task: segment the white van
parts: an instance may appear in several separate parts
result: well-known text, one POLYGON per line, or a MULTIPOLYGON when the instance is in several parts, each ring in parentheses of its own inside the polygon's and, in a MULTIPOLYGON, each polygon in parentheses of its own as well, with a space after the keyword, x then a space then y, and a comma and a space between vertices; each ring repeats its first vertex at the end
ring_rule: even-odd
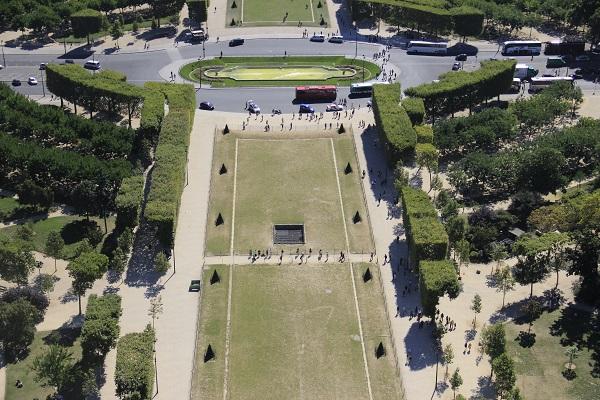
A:
POLYGON ((101 68, 100 62, 96 60, 89 60, 85 62, 84 66, 86 69, 90 69, 97 70, 101 68))
POLYGON ((336 35, 329 37, 329 42, 334 43, 344 43, 343 36, 336 35))

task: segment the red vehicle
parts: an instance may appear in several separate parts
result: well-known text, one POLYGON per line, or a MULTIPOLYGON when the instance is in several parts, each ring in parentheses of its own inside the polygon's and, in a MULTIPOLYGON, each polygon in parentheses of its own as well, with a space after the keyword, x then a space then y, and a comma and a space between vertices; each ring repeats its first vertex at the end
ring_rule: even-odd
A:
POLYGON ((335 100, 337 96, 337 87, 333 85, 327 85, 323 86, 304 86, 296 87, 296 100, 302 101, 317 100, 326 100, 328 101, 335 100))

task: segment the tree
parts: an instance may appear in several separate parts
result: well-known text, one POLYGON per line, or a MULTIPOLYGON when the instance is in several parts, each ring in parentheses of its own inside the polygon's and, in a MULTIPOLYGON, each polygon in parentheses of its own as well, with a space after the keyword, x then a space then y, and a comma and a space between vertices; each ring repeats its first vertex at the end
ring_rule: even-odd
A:
POLYGON ((58 231, 51 231, 48 235, 45 245, 45 253, 54 259, 55 269, 55 274, 57 271, 57 258, 61 257, 63 249, 65 244, 63 239, 61 235, 58 231))
POLYGON ((467 228, 467 220, 462 216, 457 215, 449 218, 445 224, 446 230, 448 234, 449 242, 454 249, 455 256, 458 252, 456 246, 460 240, 464 239, 467 228))
POLYGON ((78 213, 85 214, 87 221, 89 219, 90 214, 94 215, 98 214, 98 197, 96 192, 97 186, 92 182, 88 180, 82 181, 74 187, 71 193, 71 202, 78 213))
POLYGON ((124 272, 126 268, 127 264, 127 256, 119 246, 113 253, 110 262, 110 269, 120 274, 124 272))
POLYGON ((148 313, 148 315, 152 317, 152 327, 154 330, 154 324, 156 319, 158 319, 160 314, 162 314, 163 310, 163 308, 162 299, 160 295, 151 300, 150 302, 151 304, 148 313))
POLYGON ((29 275, 37 265, 37 263, 28 245, 16 242, 0 242, 0 278, 10 282, 13 282, 22 285, 27 284, 29 275))
POLYGON ((155 271, 161 274, 165 274, 168 270, 170 266, 169 262, 166 256, 163 252, 159 252, 155 257, 154 262, 155 271))
POLYGON ((33 224, 30 220, 26 223, 21 225, 18 225, 16 234, 17 238, 21 240, 26 242, 30 242, 32 241, 34 236, 35 236, 35 232, 33 228, 33 224))
POLYGON ((473 323, 473 326, 476 327, 476 322, 477 314, 481 313, 482 307, 482 300, 480 295, 476 293, 472 301, 471 310, 474 311, 475 315, 473 323))
POLYGON ((58 15, 49 7, 37 5, 33 11, 29 13, 27 23, 28 27, 32 29, 36 34, 46 34, 54 29, 59 26, 61 21, 58 15))
POLYGON ((420 169, 423 167, 427 168, 429 175, 430 188, 429 191, 431 191, 432 172, 437 171, 438 167, 438 152, 436 148, 432 144, 428 143, 418 143, 415 148, 416 155, 415 156, 415 160, 420 169))
POLYGON ((185 0, 150 0, 146 2, 151 6, 153 15, 157 22, 158 27, 160 27, 160 18, 167 16, 172 15, 179 12, 183 6, 185 0))
POLYGON ((114 40, 116 40, 116 47, 119 48, 118 39, 122 37, 123 35, 123 29, 119 21, 117 20, 112 24, 111 29, 111 35, 114 40))
POLYGON ((463 380, 459 373, 459 368, 457 368, 454 372, 450 380, 450 384, 454 394, 454 400, 456 397, 456 390, 463 384, 463 380))
POLYGON ((516 382, 516 377, 513 360, 505 353, 504 353, 492 360, 493 369, 496 375, 495 384, 496 390, 501 397, 503 397, 512 391, 516 382))
POLYGON ((72 353, 66 348, 60 345, 52 344, 44 352, 36 357, 32 363, 32 369, 35 373, 35 382, 42 382, 42 386, 50 386, 55 388, 57 392, 61 392, 65 385, 70 379, 73 372, 74 364, 72 353))
MULTIPOLYGON (((501 324, 493 324, 486 327, 482 330, 480 343, 482 347, 483 352, 493 360, 502 354, 506 351, 506 336, 504 326, 501 324)), ((494 371, 492 362, 492 373, 494 371)))
POLYGON ((448 375, 448 373, 449 365, 453 363, 454 357, 453 349, 451 344, 447 344, 444 348, 442 354, 442 361, 446 366, 445 377, 449 376, 448 375))
POLYGON ((81 336, 82 337, 81 344, 83 352, 86 358, 93 360, 103 359, 110 350, 110 349, 115 347, 119 336, 119 332, 118 319, 108 318, 96 318, 98 319, 86 320, 83 324, 81 336))
POLYGON ((455 249, 459 259, 459 273, 460 271, 460 267, 463 263, 466 267, 468 267, 470 260, 470 244, 466 239, 462 239, 458 241, 456 245, 456 249, 455 249))
POLYGON ((565 352, 565 354, 568 358, 569 359, 567 369, 572 371, 573 367, 574 359, 577 358, 579 349, 575 346, 573 346, 568 348, 565 352))
POLYGON ((496 271, 499 271, 501 262, 507 257, 508 257, 508 253, 506 251, 504 246, 500 243, 495 242, 491 244, 490 248, 490 252, 489 252, 492 259, 496 264, 496 271))
POLYGON ((88 252, 82 254, 68 264, 67 269, 69 272, 69 276, 73 279, 72 286, 73 290, 78 297, 79 309, 79 316, 82 312, 81 307, 81 296, 85 295, 85 292, 93 286, 94 281, 102 277, 103 274, 107 271, 109 259, 104 255, 94 252, 88 252))
POLYGON ((54 192, 49 188, 40 186, 28 178, 21 184, 16 187, 16 192, 19 198, 19 202, 26 204, 31 204, 46 208, 50 207, 54 200, 54 192))
POLYGON ((20 298, 13 302, 0 302, 0 341, 7 357, 12 360, 32 342, 36 331, 35 325, 40 318, 40 311, 33 305, 25 299, 20 298))
POLYGON ((533 285, 545 279, 549 272, 547 263, 545 258, 541 258, 533 256, 528 256, 522 259, 519 259, 513 269, 513 275, 516 281, 517 282, 522 285, 530 285, 530 299, 533 295, 533 285))
POLYGON ((543 307, 541 303, 534 299, 530 299, 522 306, 522 311, 525 315, 528 322, 528 333, 531 333, 531 328, 535 319, 539 318, 543 311, 543 307))
POLYGON ((563 174, 566 166, 566 160, 562 153, 557 149, 545 147, 540 147, 530 151, 526 151, 521 154, 521 161, 519 174, 518 172, 520 185, 531 190, 545 194, 552 192, 562 187, 566 184, 566 178, 563 174), (548 160, 554 160, 550 164, 548 160))
POLYGON ((103 17, 100 11, 89 9, 84 9, 71 14, 71 23, 74 35, 77 37, 87 37, 87 44, 90 45, 90 34, 96 33, 101 30, 103 22, 103 17))
POLYGON ((514 290, 515 280, 512 274, 510 267, 507 266, 498 270, 495 275, 496 287, 496 291, 502 292, 503 296, 502 309, 504 309, 505 303, 505 298, 506 292, 514 290))

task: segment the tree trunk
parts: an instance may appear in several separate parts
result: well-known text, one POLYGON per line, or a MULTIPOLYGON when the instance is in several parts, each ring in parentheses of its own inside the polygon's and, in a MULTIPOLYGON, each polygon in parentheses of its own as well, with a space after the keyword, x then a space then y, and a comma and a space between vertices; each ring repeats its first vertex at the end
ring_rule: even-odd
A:
POLYGON ((502 309, 504 309, 505 305, 505 298, 506 290, 503 290, 503 298, 502 309))
POLYGON ((530 285, 530 294, 529 298, 531 299, 533 294, 533 281, 530 285))
POLYGON ((64 106, 63 98, 61 96, 60 98, 61 104, 61 108, 65 107, 64 106))
POLYGON ((57 271, 57 260, 58 259, 54 258, 55 269, 54 273, 58 272, 57 271))
POLYGON ((79 315, 82 315, 81 299, 81 295, 78 295, 78 301, 79 311, 79 315))
POLYGON ((557 270, 556 273, 556 282, 555 289, 557 289, 559 284, 559 270, 557 270))

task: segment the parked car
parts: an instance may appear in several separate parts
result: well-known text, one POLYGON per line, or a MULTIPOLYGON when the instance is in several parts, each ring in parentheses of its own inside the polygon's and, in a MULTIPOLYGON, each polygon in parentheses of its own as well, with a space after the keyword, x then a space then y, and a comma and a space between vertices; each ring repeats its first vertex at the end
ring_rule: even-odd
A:
POLYGON ((589 55, 585 54, 582 54, 575 57, 575 59, 576 62, 589 62, 591 61, 591 57, 589 55))
POLYGON ((88 69, 97 70, 101 68, 100 62, 96 60, 89 60, 85 62, 84 67, 84 68, 88 69))
POLYGON ((40 63, 39 68, 39 70, 46 70, 47 66, 47 63, 40 63))
POLYGON ((315 34, 317 35, 313 35, 310 39, 310 41, 315 42, 324 42, 325 40, 325 36, 321 34, 315 34))
POLYGON ((250 113, 256 114, 260 114, 261 111, 260 108, 257 104, 253 103, 249 103, 247 108, 250 113))
POLYGON ((338 35, 334 35, 330 37, 329 40, 330 43, 343 43, 344 41, 343 36, 338 35))
POLYGON ((12 82, 12 86, 19 86, 21 85, 21 81, 18 79, 13 79, 12 82))
POLYGON ((28 80, 28 84, 31 85, 37 85, 38 83, 37 79, 34 77, 29 77, 28 80))
POLYGON ((236 38, 229 41, 229 47, 233 47, 243 45, 244 43, 244 39, 240 38, 236 38))
POLYGON ((462 62, 467 61, 468 55, 463 53, 464 54, 459 54, 456 56, 455 57, 455 61, 460 61, 462 62))
POLYGON ((204 110, 210 110, 210 111, 214 110, 214 106, 211 102, 207 101, 202 101, 199 105, 199 109, 204 110))
POLYGON ((461 69, 461 63, 459 62, 454 62, 452 66, 452 71, 457 71, 461 69))
POLYGON ((300 104, 299 109, 299 113, 307 113, 311 114, 315 113, 315 109, 311 106, 306 104, 300 104))
POLYGON ((327 105, 326 110, 326 111, 331 112, 339 111, 343 111, 344 107, 340 105, 335 103, 334 103, 327 105))

